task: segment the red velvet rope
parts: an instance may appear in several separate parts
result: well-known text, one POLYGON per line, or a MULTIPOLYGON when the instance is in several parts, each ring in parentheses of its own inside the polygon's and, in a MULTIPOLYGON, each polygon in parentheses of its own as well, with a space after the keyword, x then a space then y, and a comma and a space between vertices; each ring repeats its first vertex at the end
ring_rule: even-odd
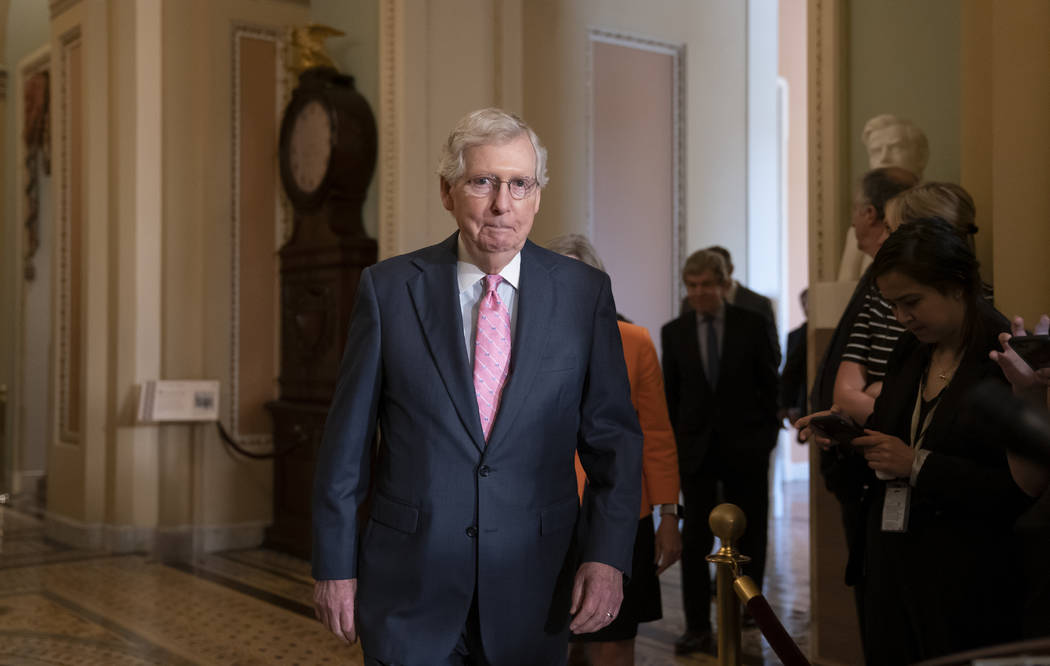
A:
POLYGON ((810 666, 810 663, 794 641, 787 632, 764 596, 756 595, 747 602, 747 610, 755 620, 764 637, 781 661, 786 666, 810 666))

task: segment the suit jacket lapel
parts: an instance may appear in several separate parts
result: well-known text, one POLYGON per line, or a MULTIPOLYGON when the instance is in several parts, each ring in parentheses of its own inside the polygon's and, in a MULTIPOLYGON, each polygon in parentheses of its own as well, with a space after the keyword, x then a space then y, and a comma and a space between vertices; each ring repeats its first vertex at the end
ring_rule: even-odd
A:
POLYGON ((472 371, 469 367, 463 337, 463 326, 457 284, 457 257, 456 253, 457 235, 453 235, 441 244, 433 247, 431 253, 421 255, 412 260, 421 272, 409 281, 408 289, 429 349, 458 415, 477 448, 483 451, 485 443, 478 410, 472 376, 472 371))
POLYGON ((535 379, 543 352, 549 339, 556 301, 554 285, 550 272, 551 268, 529 240, 521 252, 521 264, 517 302, 517 321, 512 343, 511 366, 488 442, 489 449, 498 444, 509 431, 527 398, 535 379))

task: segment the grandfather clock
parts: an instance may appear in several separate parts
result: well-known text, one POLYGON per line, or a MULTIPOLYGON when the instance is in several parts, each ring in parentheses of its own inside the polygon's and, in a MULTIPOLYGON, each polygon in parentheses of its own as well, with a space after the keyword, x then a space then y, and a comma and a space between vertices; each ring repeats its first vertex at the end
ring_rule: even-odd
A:
POLYGON ((273 417, 275 450, 287 452, 274 460, 274 487, 273 524, 266 534, 267 545, 308 559, 311 547, 311 499, 314 470, 327 412, 334 390, 361 270, 377 261, 377 243, 365 235, 362 224, 362 206, 376 163, 377 135, 374 117, 365 99, 354 89, 354 79, 326 66, 304 70, 283 116, 279 145, 281 183, 294 209, 294 225, 290 238, 280 251, 281 273, 281 320, 280 399, 266 405, 273 417))

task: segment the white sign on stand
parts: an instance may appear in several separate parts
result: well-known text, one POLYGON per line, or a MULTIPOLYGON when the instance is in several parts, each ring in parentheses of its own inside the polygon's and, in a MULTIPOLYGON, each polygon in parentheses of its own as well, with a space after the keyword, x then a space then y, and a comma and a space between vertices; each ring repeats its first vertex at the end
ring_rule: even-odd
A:
POLYGON ((220 382, 216 380, 151 380, 142 385, 139 398, 138 417, 139 422, 198 422, 217 421, 219 417, 219 398, 220 382))

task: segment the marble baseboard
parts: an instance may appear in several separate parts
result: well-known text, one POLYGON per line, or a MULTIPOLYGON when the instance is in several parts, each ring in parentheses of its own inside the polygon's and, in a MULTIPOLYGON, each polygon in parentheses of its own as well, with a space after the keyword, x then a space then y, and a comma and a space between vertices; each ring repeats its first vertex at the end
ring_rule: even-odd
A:
POLYGON ((156 552, 164 559, 190 559, 194 554, 228 550, 254 548, 263 544, 266 522, 250 522, 222 525, 159 527, 143 527, 87 523, 49 512, 44 513, 44 537, 72 547, 85 550, 103 550, 114 553, 156 552))

